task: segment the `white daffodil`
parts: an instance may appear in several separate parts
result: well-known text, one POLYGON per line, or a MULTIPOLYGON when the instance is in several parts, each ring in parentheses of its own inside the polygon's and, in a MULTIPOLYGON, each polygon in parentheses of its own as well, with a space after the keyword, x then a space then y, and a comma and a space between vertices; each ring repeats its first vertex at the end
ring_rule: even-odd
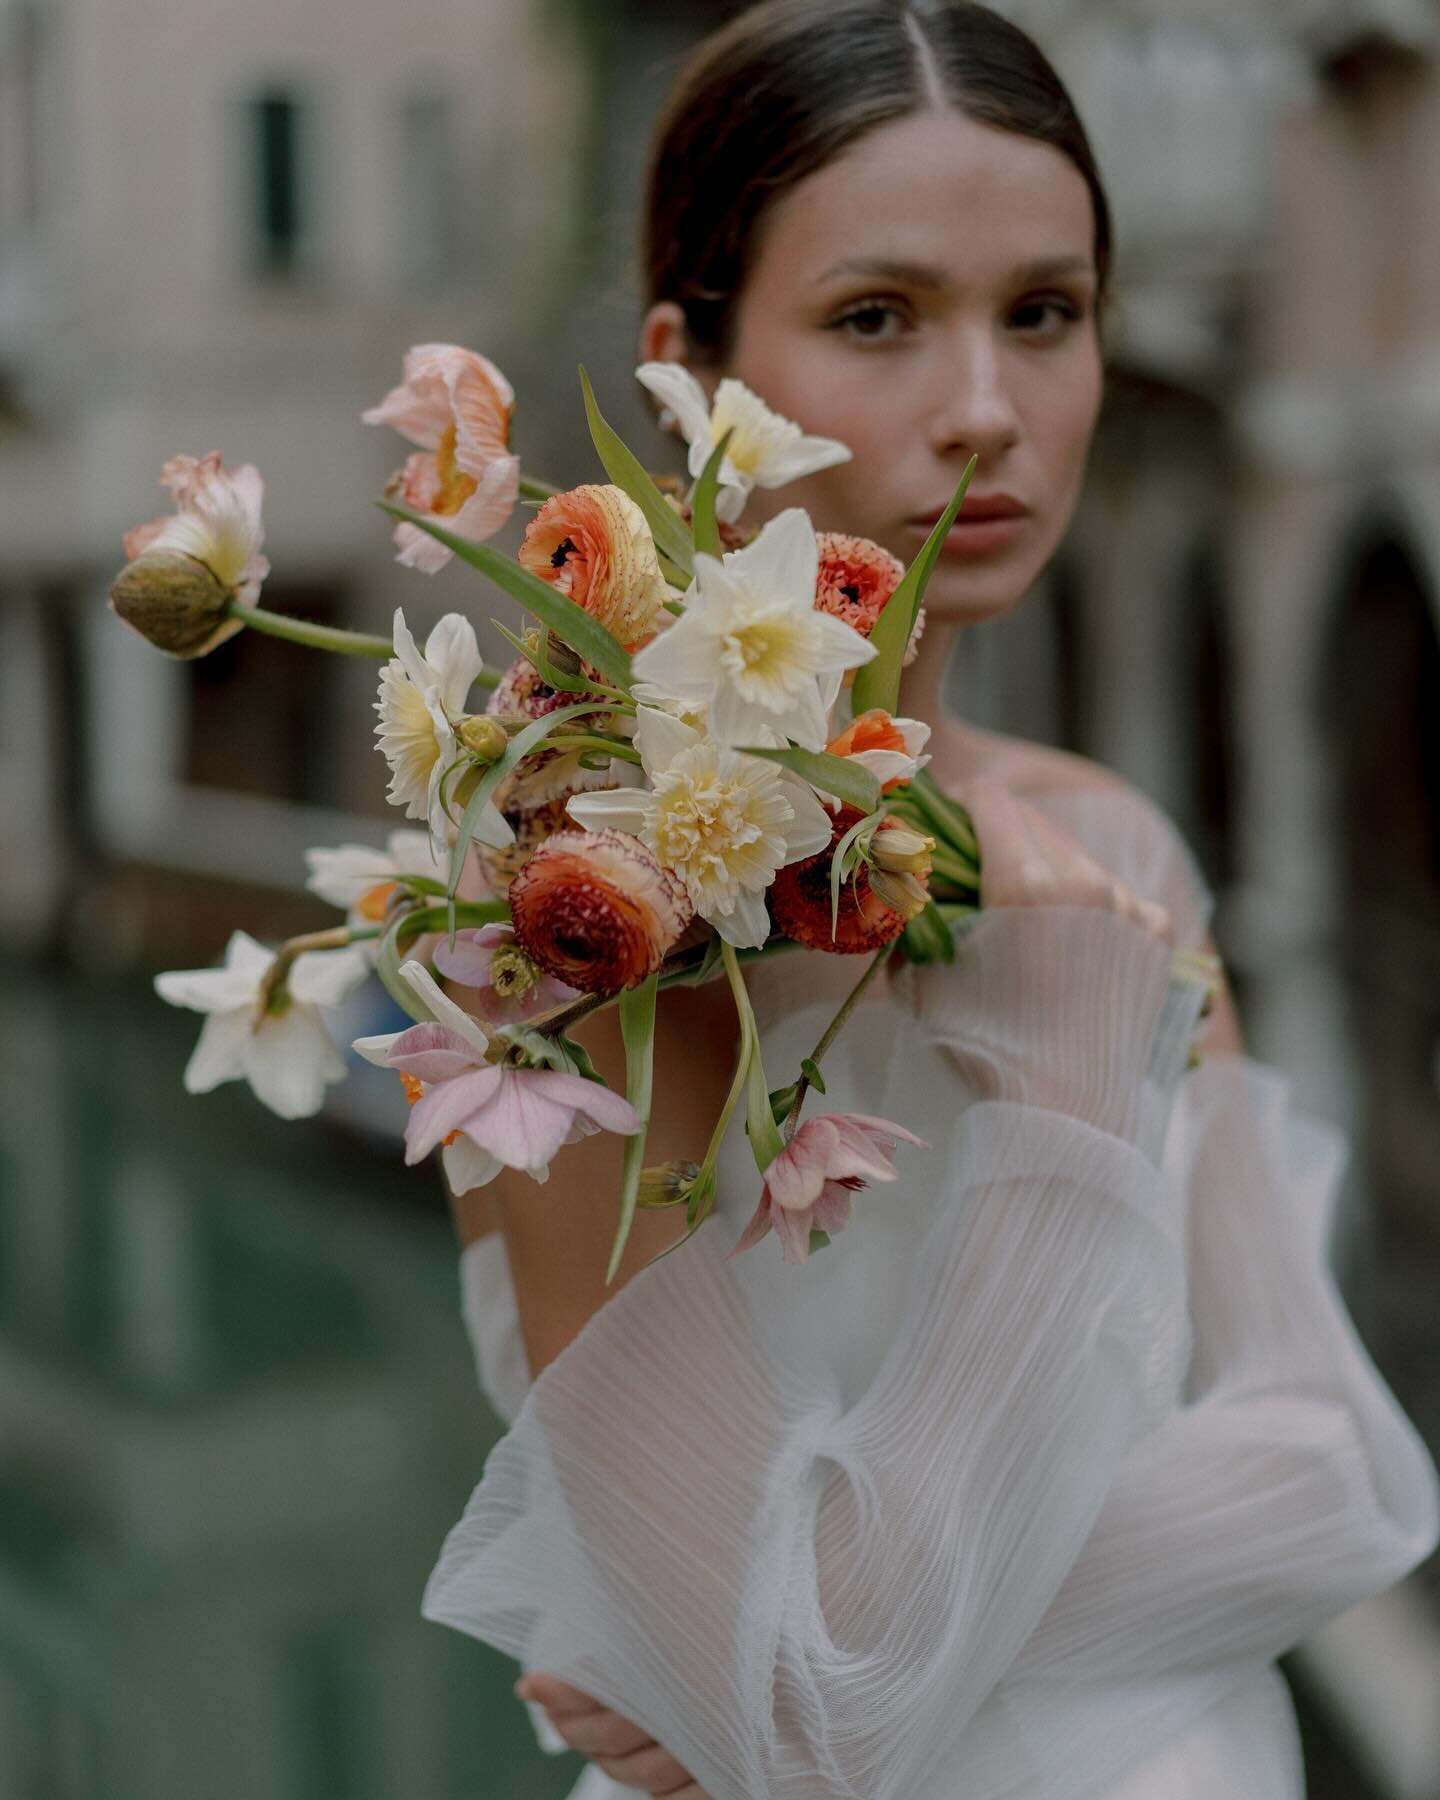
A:
POLYGON ((699 380, 678 362, 643 363, 636 371, 637 379, 671 411, 689 445, 688 466, 692 477, 700 476, 713 450, 728 430, 732 434, 721 466, 716 515, 730 522, 738 519, 754 486, 774 488, 851 459, 851 448, 837 440, 805 435, 798 424, 777 414, 740 381, 727 377, 718 383, 712 404, 699 380))
POLYGON ((710 735, 725 747, 769 744, 773 733, 810 749, 821 749, 827 738, 827 718, 845 672, 875 657, 875 647, 846 623, 818 610, 814 603, 818 556, 814 529, 803 510, 788 509, 766 525, 751 545, 718 559, 698 554, 684 615, 632 658, 635 676, 672 700, 705 707, 710 735))
MULTIPOLYGON (((471 623, 459 614, 446 614, 430 633, 422 657, 404 620, 403 609, 397 608, 394 617, 394 658, 382 668, 376 709, 381 718, 375 733, 393 777, 386 795, 392 803, 405 806, 407 817, 428 820, 437 856, 447 854, 450 824, 440 800, 440 780, 446 769, 466 752, 455 734, 453 722, 462 716, 468 691, 484 666, 471 623)), ((485 807, 473 835, 483 843, 504 849, 514 842, 514 833, 493 803, 485 807)))
MULTIPOLYGON (((444 878, 428 832, 401 830, 389 834, 385 850, 350 843, 334 848, 309 848, 304 854, 310 873, 305 884, 309 890, 346 913, 346 922, 351 928, 382 923, 398 878, 418 874, 433 879, 444 878)), ((378 949, 378 940, 364 940, 353 948, 371 961, 378 949)))
POLYGON ((826 848, 832 837, 831 821, 806 783, 776 765, 718 745, 667 712, 641 706, 634 736, 650 786, 575 795, 567 805, 572 817, 588 829, 615 828, 639 836, 660 862, 681 877, 696 911, 708 920, 725 940, 739 948, 763 945, 770 928, 764 894, 780 867, 826 848))
POLYGON ((264 1104, 283 1118, 307 1117, 320 1110, 325 1086, 343 1078, 347 1068, 324 1026, 318 1008, 338 1005, 368 973, 366 961, 347 950, 302 952, 290 967, 279 1006, 262 1007, 262 986, 276 955, 239 930, 230 937, 223 968, 160 973, 155 979, 156 992, 166 1001, 207 1015, 200 1037, 183 1075, 188 1092, 203 1093, 228 1080, 244 1078, 264 1104))

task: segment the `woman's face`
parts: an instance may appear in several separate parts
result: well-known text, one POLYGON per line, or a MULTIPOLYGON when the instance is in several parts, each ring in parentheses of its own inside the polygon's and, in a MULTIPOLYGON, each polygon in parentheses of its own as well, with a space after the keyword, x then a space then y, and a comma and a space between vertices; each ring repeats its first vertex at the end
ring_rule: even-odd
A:
POLYGON ((972 452, 980 459, 960 521, 950 534, 926 594, 932 616, 967 623, 1003 612, 1025 592, 1055 550, 1073 510, 1101 397, 1093 207, 1087 184, 1071 160, 1054 148, 949 111, 926 111, 878 129, 786 194, 767 216, 738 308, 733 352, 721 373, 735 376, 810 433, 843 440, 854 460, 775 491, 756 491, 746 515, 760 521, 788 506, 804 506, 819 527, 872 537, 909 563, 950 498, 972 452))

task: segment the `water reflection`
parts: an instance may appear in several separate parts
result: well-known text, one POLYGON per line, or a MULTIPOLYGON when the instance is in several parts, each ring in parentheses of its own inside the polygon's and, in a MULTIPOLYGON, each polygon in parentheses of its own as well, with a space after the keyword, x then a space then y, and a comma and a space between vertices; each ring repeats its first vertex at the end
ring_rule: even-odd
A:
POLYGON ((420 1592, 445 1532, 459 1513, 499 1427, 478 1392, 459 1311, 452 1231, 435 1181, 321 1123, 284 1125, 236 1085, 190 1100, 178 1084, 199 1021, 163 1008, 140 980, 114 986, 0 965, 0 1759, 0 1800, 543 1800, 569 1792, 582 1760, 539 1753, 507 1659, 418 1616, 420 1592))

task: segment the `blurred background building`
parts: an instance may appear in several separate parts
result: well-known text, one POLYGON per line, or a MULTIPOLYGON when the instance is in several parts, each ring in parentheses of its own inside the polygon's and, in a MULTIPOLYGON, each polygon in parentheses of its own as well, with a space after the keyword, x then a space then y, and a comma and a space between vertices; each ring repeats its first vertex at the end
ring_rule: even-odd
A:
MULTIPOLYGON (((558 481, 589 478, 573 373, 583 359, 630 441, 665 461, 629 379, 639 306, 632 270, 643 150, 660 98, 683 49, 736 8, 713 0, 353 0, 338 17, 269 0, 0 0, 0 1364, 0 1800, 188 1795, 522 1799, 569 1790, 575 1760, 530 1757, 501 1662, 415 1618, 425 1570, 497 1430, 466 1375, 442 1195, 361 1133, 350 1082, 321 1123, 284 1132, 235 1089, 186 1105, 178 1086, 190 1028, 152 998, 149 972, 215 960, 233 924, 273 938, 331 921, 302 890, 305 846, 381 840, 391 823, 368 727, 376 666, 241 635, 198 664, 169 663, 129 636, 103 606, 125 529, 168 507, 158 470, 179 449, 257 463, 267 480, 267 606, 381 633, 398 603, 418 629, 478 596, 463 569, 426 579, 394 565, 377 495, 401 448, 358 418, 396 379, 406 345, 437 339, 484 347, 514 380, 521 455, 558 481)), ((969 633, 953 675, 955 703, 980 723, 1092 754, 1132 778, 1177 818, 1217 895, 1216 925, 1254 1053, 1292 1074, 1299 1103, 1344 1125, 1355 1144, 1336 1255, 1360 1329, 1407 1408, 1440 1447, 1440 153, 1440 8, 1416 0, 1012 0, 1073 85, 1115 200, 1120 249, 1108 406, 1076 528, 1042 589, 1013 616, 969 633)), ((1328 1630, 1292 1668, 1305 1703, 1316 1796, 1440 1797, 1440 1594, 1426 1575, 1328 1630)))

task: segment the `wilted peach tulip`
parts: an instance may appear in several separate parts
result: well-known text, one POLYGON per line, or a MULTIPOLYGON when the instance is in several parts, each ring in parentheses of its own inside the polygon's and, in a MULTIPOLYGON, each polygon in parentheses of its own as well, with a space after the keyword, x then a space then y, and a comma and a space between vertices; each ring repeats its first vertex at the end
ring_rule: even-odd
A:
POLYGON ((640 509, 620 488, 610 485, 584 485, 548 498, 528 526, 517 557, 523 566, 558 589, 602 624, 623 646, 630 647, 651 633, 668 595, 650 529, 640 509))
POLYGON ((691 921, 694 912, 684 884, 674 872, 663 867, 636 836, 616 830, 556 832, 537 849, 510 886, 509 897, 517 941, 538 966, 557 979, 588 993, 609 994, 638 984, 651 975, 691 921))
MULTIPOLYGON (((490 537, 507 521, 518 496, 520 462, 507 448, 514 393, 505 377, 485 356, 449 343, 412 346, 403 360, 403 382, 362 415, 363 422, 390 425, 421 449, 408 459, 393 488, 408 507, 431 518, 459 536, 479 540, 490 537)), ((403 521, 393 531, 399 562, 434 574, 450 560, 452 552, 420 528, 403 521)))

